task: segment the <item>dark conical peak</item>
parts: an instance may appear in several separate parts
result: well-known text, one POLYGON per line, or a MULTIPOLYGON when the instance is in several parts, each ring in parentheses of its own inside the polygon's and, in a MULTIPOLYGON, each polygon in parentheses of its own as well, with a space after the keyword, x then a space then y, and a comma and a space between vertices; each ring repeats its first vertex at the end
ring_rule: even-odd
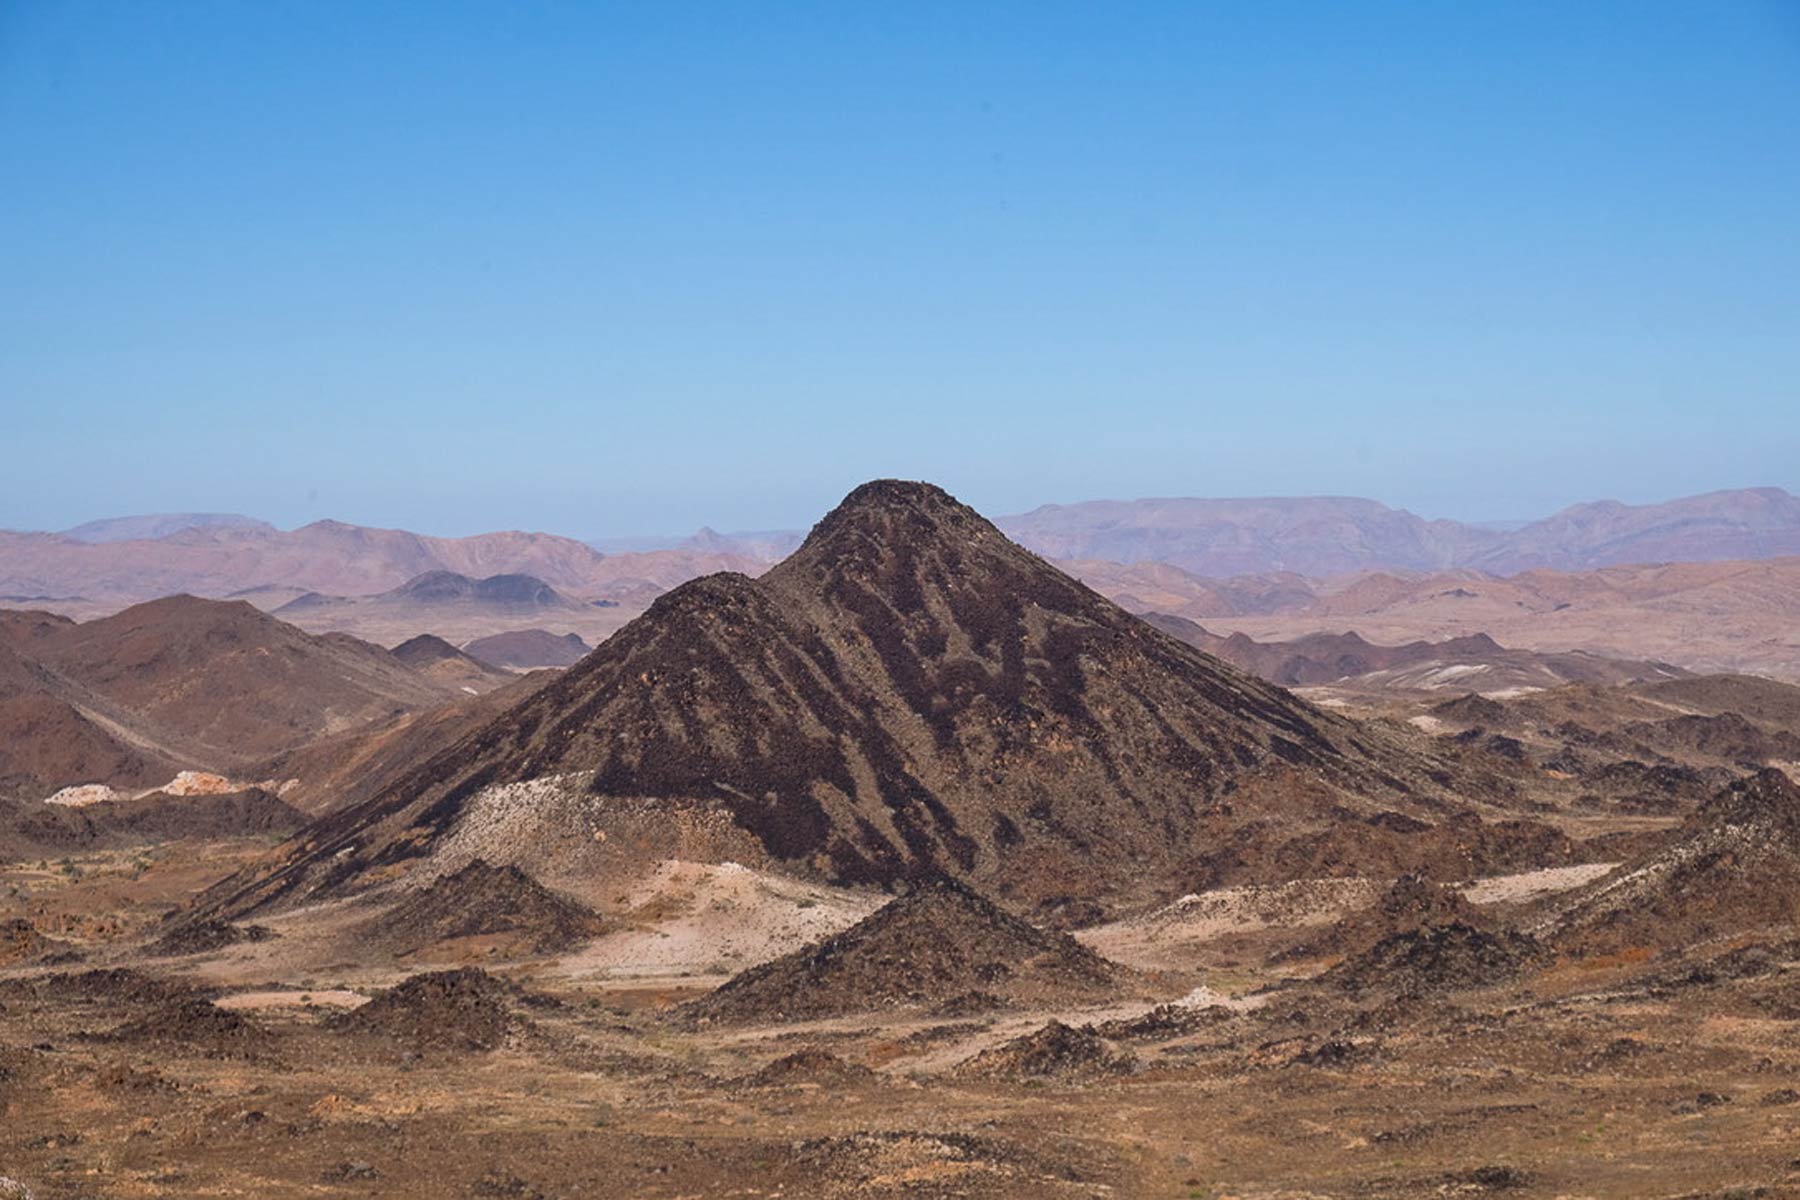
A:
POLYGON ((440 637, 432 634, 420 634, 392 648, 390 653, 408 665, 418 667, 439 661, 463 657, 462 652, 440 637))
POLYGON ((763 578, 778 582, 819 571, 829 572, 877 567, 898 557, 908 560, 940 553, 956 555, 971 548, 1029 557, 984 517, 937 486, 917 481, 877 480, 859 486, 815 525, 798 550, 763 578))
POLYGON ((887 524, 898 518, 908 518, 923 523, 954 525, 972 522, 992 528, 976 511, 961 503, 939 486, 923 482, 885 479, 864 483, 852 491, 814 526, 802 548, 849 529, 887 524))

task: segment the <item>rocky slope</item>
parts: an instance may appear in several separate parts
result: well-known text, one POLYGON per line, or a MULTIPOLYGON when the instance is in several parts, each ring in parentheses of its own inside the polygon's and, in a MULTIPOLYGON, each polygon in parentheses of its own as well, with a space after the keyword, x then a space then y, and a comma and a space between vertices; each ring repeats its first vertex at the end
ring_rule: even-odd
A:
POLYGON ((1686 950, 1710 938, 1743 936, 1764 927, 1800 924, 1800 790, 1783 771, 1768 769, 1728 787, 1687 821, 1679 837, 1666 847, 1625 864, 1556 907, 1532 932, 1566 950, 1582 953, 1611 952, 1637 949, 1686 950))
POLYGON ((887 883, 914 875, 950 872, 1021 906, 1077 911, 1126 899, 1174 895, 1221 875, 1250 876, 1348 820, 1394 814, 1384 827, 1401 840, 1468 806, 1445 793, 1446 770, 1409 737, 1335 718, 1151 628, 1010 542, 982 517, 931 485, 882 481, 859 488, 817 526, 800 550, 760 580, 724 573, 680 587, 559 679, 361 807, 329 818, 261 878, 225 887, 212 899, 233 908, 365 887, 479 833, 481 852, 532 856, 521 865, 555 879, 592 853, 610 807, 655 804, 670 813, 709 814, 747 832, 789 869, 844 883, 887 883))

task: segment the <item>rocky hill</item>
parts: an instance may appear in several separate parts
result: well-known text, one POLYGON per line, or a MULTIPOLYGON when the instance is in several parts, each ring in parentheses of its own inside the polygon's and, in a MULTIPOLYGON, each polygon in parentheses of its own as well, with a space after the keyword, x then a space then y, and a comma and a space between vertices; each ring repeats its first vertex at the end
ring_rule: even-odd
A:
POLYGON ((259 878, 236 881, 211 898, 232 908, 370 886, 478 828, 484 852, 504 852, 548 880, 574 870, 613 807, 653 803, 672 813, 709 813, 754 836, 774 862, 839 883, 885 883, 920 875, 951 873, 1018 905, 1052 910, 1179 894, 1199 880, 1254 876, 1357 816, 1429 838, 1447 814, 1470 820, 1467 801, 1446 794, 1444 766, 1402 732, 1355 725, 1223 664, 1141 622, 1011 542, 979 515, 931 485, 883 481, 862 486, 816 526, 800 550, 760 580, 723 573, 680 587, 561 677, 366 804, 328 819, 259 878))
POLYGON ((1710 938, 1741 937, 1767 926, 1789 927, 1800 922, 1800 790, 1786 774, 1771 767, 1724 790, 1687 821, 1680 836, 1664 848, 1627 863, 1558 906, 1533 931, 1560 948, 1581 953, 1612 952, 1636 949, 1686 950, 1710 938))
POLYGON ((1015 1001, 1043 1004, 1095 1002, 1118 996, 1131 975, 1064 934, 1043 931, 1013 917, 964 886, 945 879, 926 882, 840 934, 742 973, 709 995, 685 1006, 690 1020, 728 1023, 811 1019, 899 1006, 936 1006, 960 1001, 994 1008, 1015 1001))

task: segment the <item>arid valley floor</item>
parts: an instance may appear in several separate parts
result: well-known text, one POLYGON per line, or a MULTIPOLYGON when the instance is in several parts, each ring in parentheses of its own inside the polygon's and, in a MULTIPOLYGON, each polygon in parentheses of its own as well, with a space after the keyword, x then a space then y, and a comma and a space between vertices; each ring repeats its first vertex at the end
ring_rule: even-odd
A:
MULTIPOLYGON (((1140 620, 931 486, 882 481, 859 488, 775 566, 676 583, 590 629, 596 649, 573 665, 527 672, 432 637, 394 651, 223 599, 159 600, 75 622, 19 602, 0 621, 0 1177, 1 1197, 1222 1197, 1800 1197, 1800 687, 1765 674, 1721 674, 1614 644, 1506 649, 1486 639, 1407 647, 1284 626, 1290 645, 1230 638, 1172 604, 1140 620)), ((512 582, 460 639, 541 625, 545 595, 512 582)), ((436 630, 370 604, 393 640, 436 630)), ((432 604, 470 604, 471 589, 436 581, 432 604)))

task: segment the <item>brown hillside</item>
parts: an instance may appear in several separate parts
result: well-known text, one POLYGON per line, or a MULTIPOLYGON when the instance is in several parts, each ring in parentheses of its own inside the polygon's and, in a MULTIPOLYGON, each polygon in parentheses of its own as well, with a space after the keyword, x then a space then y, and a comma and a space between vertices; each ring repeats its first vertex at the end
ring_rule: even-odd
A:
MULTIPOLYGON (((576 810, 605 798, 720 811, 793 869, 852 884, 947 872, 1028 907, 1168 897, 1219 877, 1257 878, 1283 843, 1320 836, 1352 815, 1409 810, 1407 831, 1424 831, 1467 805, 1443 793, 1444 768, 1401 731, 1353 725, 1162 634, 1011 543, 981 517, 933 486, 885 481, 859 488, 817 526, 799 551, 760 580, 718 574, 682 586, 554 682, 360 809, 331 819, 231 903, 359 888, 435 850, 496 785, 542 780, 576 810), (1234 840, 1229 864, 1213 857, 1228 835, 1234 840)), ((524 840, 532 811, 499 802, 483 823, 490 845, 524 840)))
POLYGON ((35 644, 33 653, 41 662, 131 711, 137 719, 206 747, 216 765, 231 767, 302 743, 312 738, 405 710, 441 703, 447 690, 399 663, 384 649, 340 635, 312 636, 267 615, 248 604, 176 596, 132 607, 114 616, 79 624, 35 644))
POLYGON ((1625 864, 1560 905, 1533 930, 1565 951, 1601 953, 1640 947, 1681 950, 1709 938, 1743 936, 1765 926, 1800 924, 1800 789, 1780 770, 1767 769, 1724 790, 1685 823, 1680 836, 1662 849, 1625 864))

